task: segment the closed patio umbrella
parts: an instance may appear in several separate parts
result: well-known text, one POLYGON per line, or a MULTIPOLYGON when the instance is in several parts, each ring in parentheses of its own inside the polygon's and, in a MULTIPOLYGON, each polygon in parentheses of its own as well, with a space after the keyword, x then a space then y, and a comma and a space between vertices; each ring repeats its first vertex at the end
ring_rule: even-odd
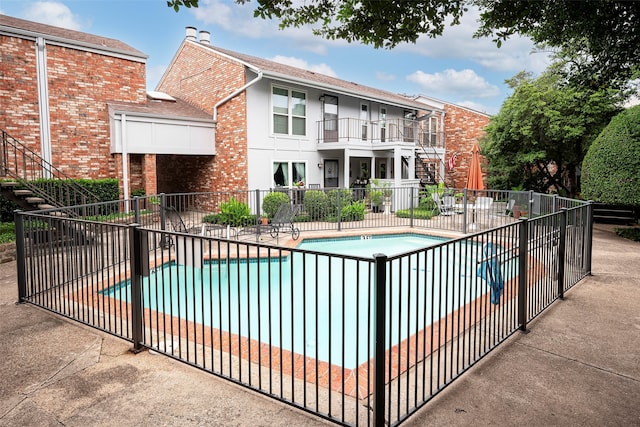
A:
POLYGON ((485 188, 482 175, 479 144, 478 146, 477 140, 474 144, 472 151, 472 157, 468 173, 466 188, 470 189, 479 190, 484 190, 485 188))

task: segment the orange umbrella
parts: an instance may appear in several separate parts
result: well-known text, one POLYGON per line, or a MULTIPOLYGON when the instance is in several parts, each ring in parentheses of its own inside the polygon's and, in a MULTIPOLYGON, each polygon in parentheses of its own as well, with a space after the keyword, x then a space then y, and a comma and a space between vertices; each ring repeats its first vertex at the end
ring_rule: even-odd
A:
POLYGON ((482 175, 480 155, 480 150, 477 141, 474 144, 472 151, 472 157, 469 169, 467 181, 466 188, 470 189, 479 190, 484 190, 485 188, 482 175))

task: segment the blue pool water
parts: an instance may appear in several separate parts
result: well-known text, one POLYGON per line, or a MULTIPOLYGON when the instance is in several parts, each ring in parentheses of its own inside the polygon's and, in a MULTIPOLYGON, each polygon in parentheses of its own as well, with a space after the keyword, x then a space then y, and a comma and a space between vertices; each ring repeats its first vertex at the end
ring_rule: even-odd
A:
MULTIPOLYGON (((312 253, 293 252, 284 258, 210 261, 199 268, 171 263, 155 269, 143 281, 143 301, 146 308, 216 328, 350 369, 356 367, 373 356, 373 291, 374 265, 366 262, 312 253)), ((390 262, 387 275, 393 285, 387 293, 387 348, 396 344, 486 292, 487 287, 473 285, 476 268, 474 245, 463 250, 460 246, 444 245, 427 252, 422 252, 390 262)), ((446 239, 412 234, 333 239, 304 239, 297 248, 368 258, 375 253, 384 253, 389 256, 440 244, 446 239)), ((130 295, 129 281, 104 292, 110 296, 128 300, 130 295)))

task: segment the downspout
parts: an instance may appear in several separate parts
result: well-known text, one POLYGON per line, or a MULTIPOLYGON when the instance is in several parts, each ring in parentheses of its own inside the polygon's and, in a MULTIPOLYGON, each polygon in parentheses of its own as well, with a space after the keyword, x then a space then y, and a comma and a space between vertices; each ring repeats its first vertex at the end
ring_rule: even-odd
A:
POLYGON ((45 40, 41 37, 36 37, 36 63, 37 85, 40 133, 41 155, 46 164, 43 167, 43 176, 46 178, 51 177, 51 168, 46 165, 52 165, 52 152, 51 145, 50 122, 48 95, 48 85, 47 66, 46 45, 45 40))
MULTIPOLYGON (((126 200, 129 198, 129 191, 128 156, 127 150, 126 121, 126 114, 122 112, 121 117, 121 134, 122 150, 123 186, 123 190, 124 194, 123 199, 126 200)), ((125 203, 125 212, 128 213, 129 211, 129 203, 125 203)))
POLYGON ((263 77, 263 73, 261 70, 252 68, 253 67, 248 67, 257 73, 257 77, 238 89, 219 101, 214 105, 213 112, 213 119, 215 124, 217 125, 218 108, 232 99, 247 89, 251 86, 259 82, 263 77))

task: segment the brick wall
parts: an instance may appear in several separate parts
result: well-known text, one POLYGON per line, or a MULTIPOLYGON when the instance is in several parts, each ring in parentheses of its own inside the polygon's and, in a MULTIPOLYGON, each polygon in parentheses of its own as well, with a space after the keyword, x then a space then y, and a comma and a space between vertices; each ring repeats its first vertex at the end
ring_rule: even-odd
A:
MULTIPOLYGON (((458 188, 465 188, 469 166, 471 161, 473 145, 475 141, 479 141, 484 134, 484 129, 489 123, 489 117, 483 114, 474 112, 470 110, 452 105, 446 103, 444 121, 446 154, 444 159, 447 172, 445 174, 445 183, 447 187, 458 188), (454 170, 450 172, 446 163, 455 152, 459 152, 454 170)), ((483 170, 483 179, 486 179, 486 171, 483 170)))
MULTIPOLYGON (((188 182, 189 188, 182 187, 180 191, 228 191, 247 188, 248 174, 247 149, 246 98, 244 92, 222 105, 218 110, 218 121, 216 129, 216 157, 200 156, 180 156, 181 171, 180 176, 185 178, 193 174, 194 178, 188 182)), ((216 103, 242 86, 246 83, 244 66, 217 54, 208 48, 185 42, 179 49, 173 62, 157 89, 180 98, 211 114, 216 103)), ((177 183, 171 183, 162 178, 158 184, 160 192, 177 183)), ((162 161, 158 161, 158 171, 166 171, 166 158, 162 161)))
POLYGON ((0 35, 0 103, 1 107, 0 120, 0 127, 33 150, 40 152, 40 136, 36 70, 36 54, 33 42, 17 38, 0 35))
MULTIPOLYGON (((52 156, 52 163, 69 176, 81 178, 103 178, 116 176, 115 158, 110 154, 110 132, 106 101, 146 102, 145 64, 138 62, 58 46, 46 45, 52 156)), ((0 79, 0 103, 6 111, 0 118, 0 126, 35 152, 40 153, 40 141, 35 48, 34 42, 12 37, 0 36, 0 60, 1 66, 0 79)))

